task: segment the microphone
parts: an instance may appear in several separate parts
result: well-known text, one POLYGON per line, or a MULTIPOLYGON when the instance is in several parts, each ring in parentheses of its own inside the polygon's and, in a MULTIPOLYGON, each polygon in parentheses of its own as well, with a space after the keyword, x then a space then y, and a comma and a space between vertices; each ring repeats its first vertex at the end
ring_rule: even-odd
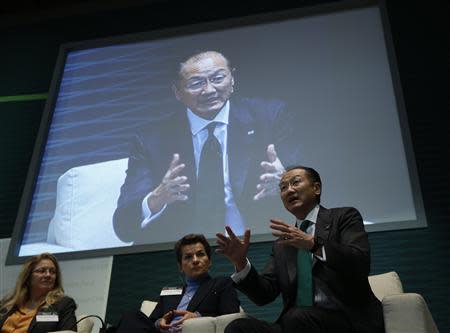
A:
POLYGON ((100 316, 96 315, 86 315, 79 319, 72 328, 72 330, 76 328, 79 322, 80 323, 82 321, 87 318, 94 317, 100 320, 102 326, 101 327, 99 330, 99 333, 106 333, 107 331, 107 326, 106 324, 100 316))

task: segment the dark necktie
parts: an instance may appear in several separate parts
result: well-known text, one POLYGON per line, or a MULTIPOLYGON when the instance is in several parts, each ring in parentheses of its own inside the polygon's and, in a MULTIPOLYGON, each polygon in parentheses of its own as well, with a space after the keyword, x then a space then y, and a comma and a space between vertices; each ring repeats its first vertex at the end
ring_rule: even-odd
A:
MULTIPOLYGON (((297 306, 312 306, 312 301, 312 262, 311 253, 306 250, 298 250, 297 259, 297 306)), ((305 233, 312 221, 305 220, 300 224, 300 229, 305 233)))
POLYGON ((215 232, 222 230, 224 228, 225 210, 225 201, 223 165, 222 150, 219 142, 213 133, 216 126, 217 122, 212 122, 207 126, 208 136, 204 144, 200 155, 197 184, 196 197, 196 217, 197 227, 202 229, 196 231, 198 232, 208 230, 215 232))

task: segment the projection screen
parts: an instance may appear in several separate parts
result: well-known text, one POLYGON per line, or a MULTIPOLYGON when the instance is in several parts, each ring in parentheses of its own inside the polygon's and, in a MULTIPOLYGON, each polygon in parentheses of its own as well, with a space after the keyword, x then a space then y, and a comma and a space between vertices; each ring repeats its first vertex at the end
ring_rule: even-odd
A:
MULTIPOLYGON (((60 259, 168 249, 184 234, 203 232, 210 240, 229 223, 241 234, 246 227, 252 230, 252 241, 273 240, 268 221, 273 217, 295 222, 282 206, 277 189, 263 198, 255 200, 260 176, 265 173, 260 162, 273 162, 273 151, 283 167, 299 164, 314 167, 322 176, 323 187, 321 204, 326 207, 353 206, 360 210, 368 232, 409 228, 426 227, 426 221, 388 27, 383 17, 384 9, 377 4, 355 7, 342 3, 337 7, 324 6, 173 29, 62 45, 59 58, 20 208, 9 253, 9 261, 17 261, 43 251, 58 252, 60 259), (192 118, 174 92, 180 60, 202 51, 218 51, 228 59, 234 84, 224 117, 223 163, 226 209, 225 220, 201 222, 192 212, 195 205, 202 205, 195 192, 199 153, 195 147, 192 118), (149 196, 162 182, 175 153, 186 167, 178 175, 187 177, 187 200, 171 202, 149 217, 144 208, 149 196)), ((217 207, 208 207, 212 217, 217 207)))

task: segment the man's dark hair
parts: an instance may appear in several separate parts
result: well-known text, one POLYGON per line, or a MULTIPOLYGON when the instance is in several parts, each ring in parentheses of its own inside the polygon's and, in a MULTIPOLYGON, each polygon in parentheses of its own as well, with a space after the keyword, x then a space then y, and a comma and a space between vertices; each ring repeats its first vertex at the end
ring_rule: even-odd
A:
MULTIPOLYGON (((315 169, 301 165, 296 165, 294 166, 290 166, 286 168, 285 172, 286 172, 297 169, 301 169, 305 171, 310 181, 314 183, 316 182, 319 183, 321 190, 322 188, 322 182, 319 174, 315 169)), ((321 195, 320 193, 317 197, 317 202, 320 203, 320 199, 321 195)))
POLYGON ((226 57, 222 51, 215 49, 195 49, 188 52, 184 52, 179 55, 174 61, 175 65, 173 69, 172 78, 172 83, 178 87, 178 83, 180 78, 180 74, 187 61, 191 59, 199 58, 208 52, 212 52, 217 53, 223 56, 226 61, 227 65, 232 73, 233 69, 229 59, 226 57))
POLYGON ((200 243, 203 245, 205 250, 208 257, 209 259, 211 256, 211 249, 210 245, 203 234, 189 234, 187 235, 186 235, 176 242, 175 247, 174 245, 174 250, 176 254, 177 261, 180 265, 181 264, 182 258, 182 249, 184 246, 193 244, 200 243))

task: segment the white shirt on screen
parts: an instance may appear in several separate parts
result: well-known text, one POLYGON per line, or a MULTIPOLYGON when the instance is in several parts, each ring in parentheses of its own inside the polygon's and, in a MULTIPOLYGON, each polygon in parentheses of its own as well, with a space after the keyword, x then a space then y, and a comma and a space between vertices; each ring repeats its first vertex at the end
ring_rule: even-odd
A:
MULTIPOLYGON (((228 100, 213 120, 209 120, 205 119, 198 116, 189 109, 187 109, 187 116, 189 121, 193 144, 197 178, 198 176, 198 169, 201 152, 208 135, 207 125, 212 122, 218 122, 213 133, 221 145, 223 160, 224 187, 225 193, 226 217, 225 223, 231 226, 234 231, 238 234, 243 234, 245 229, 241 215, 237 207, 232 193, 229 175, 228 154, 227 141, 229 113, 230 109, 229 104, 228 100)), ((167 206, 166 204, 159 212, 153 213, 148 206, 147 200, 151 192, 142 200, 142 218, 141 227, 143 228, 154 221, 159 216, 163 213, 167 206)))

